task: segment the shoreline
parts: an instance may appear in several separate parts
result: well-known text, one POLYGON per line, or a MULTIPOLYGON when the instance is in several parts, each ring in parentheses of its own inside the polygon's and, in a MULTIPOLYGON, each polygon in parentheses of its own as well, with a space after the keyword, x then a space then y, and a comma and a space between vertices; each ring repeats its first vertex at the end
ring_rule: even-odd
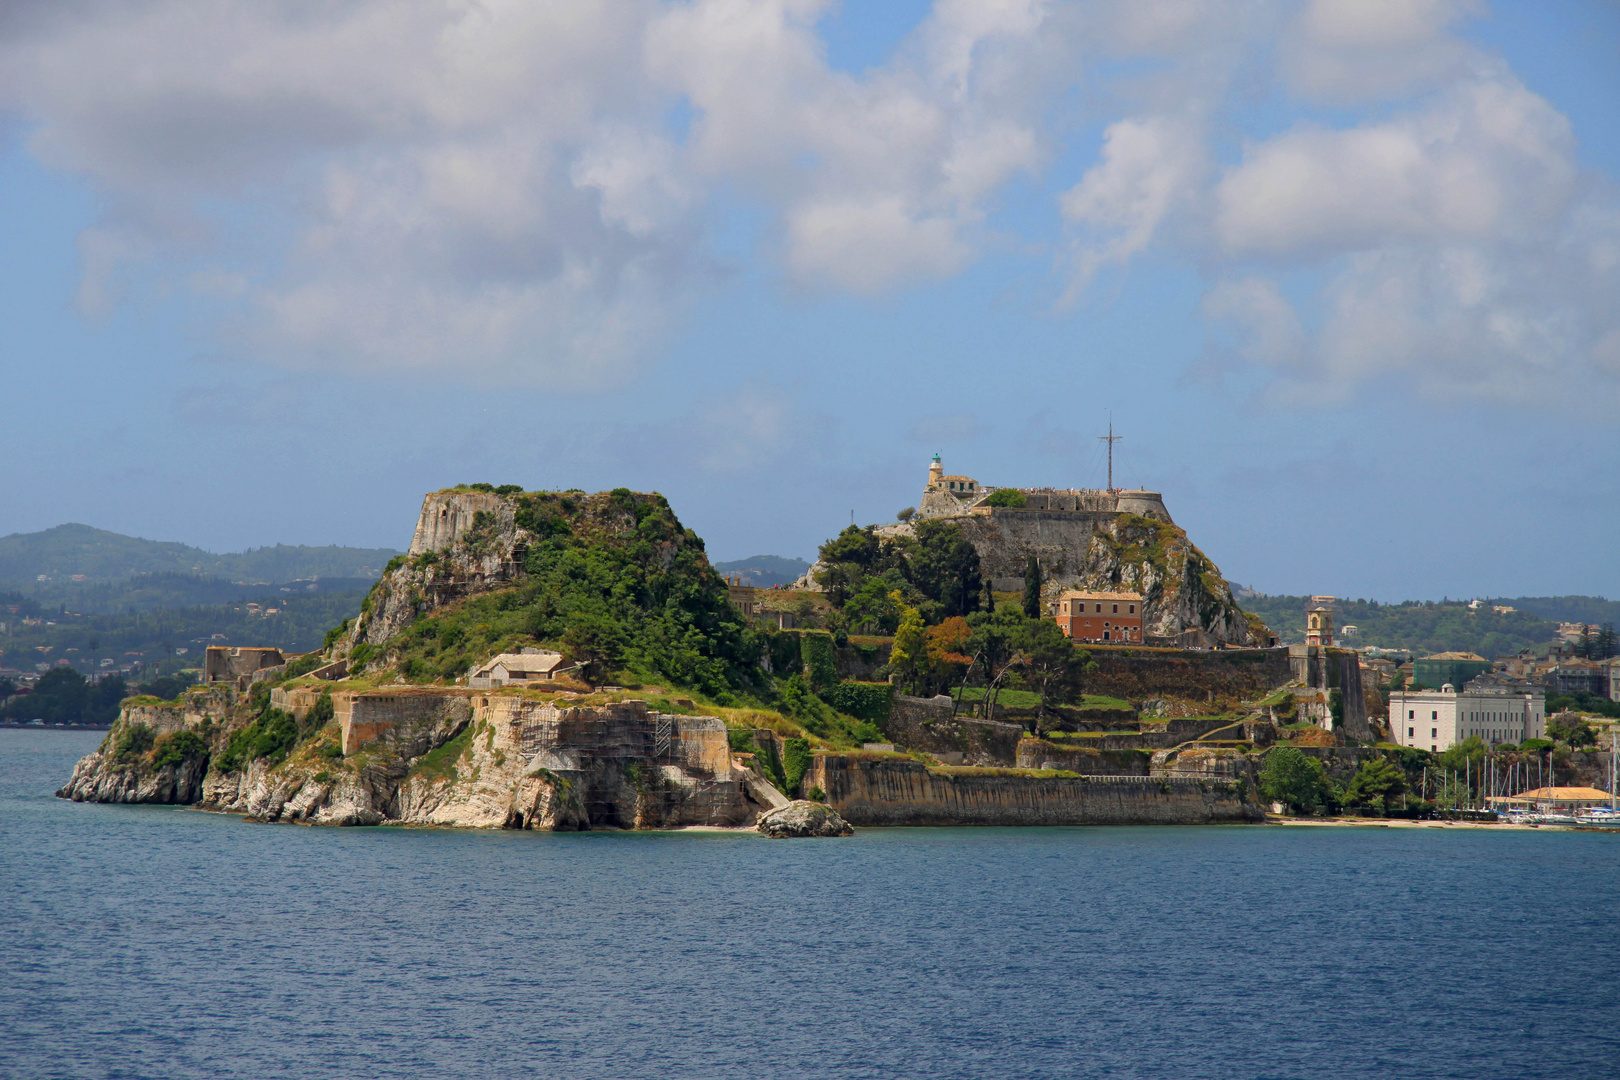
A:
POLYGON ((1267 813, 1264 824, 1273 825, 1316 827, 1364 827, 1472 829, 1494 831, 1544 831, 1620 833, 1620 828, 1613 827, 1553 824, 1540 824, 1534 825, 1503 822, 1450 821, 1352 817, 1348 818, 1302 818, 1267 813))

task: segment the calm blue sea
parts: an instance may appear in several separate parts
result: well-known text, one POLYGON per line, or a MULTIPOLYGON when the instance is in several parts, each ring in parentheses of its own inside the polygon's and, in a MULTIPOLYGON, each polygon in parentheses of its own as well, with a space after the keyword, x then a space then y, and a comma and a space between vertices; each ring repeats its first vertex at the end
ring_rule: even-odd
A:
POLYGON ((0 730, 0 1076, 11 1077, 249 1078, 788 1077, 1418 1077, 1620 1077, 1620 836, 1379 829, 1173 828, 862 830, 850 841, 779 841, 716 834, 541 834, 280 827, 172 808, 71 805, 50 795, 100 733, 0 730))

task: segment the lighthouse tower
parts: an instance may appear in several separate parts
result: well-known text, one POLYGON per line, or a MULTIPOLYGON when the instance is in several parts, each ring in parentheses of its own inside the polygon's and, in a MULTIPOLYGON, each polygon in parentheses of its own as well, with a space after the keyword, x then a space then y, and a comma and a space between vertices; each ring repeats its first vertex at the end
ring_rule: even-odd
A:
POLYGON ((944 474, 940 455, 936 453, 930 462, 928 484, 926 490, 942 490, 944 486, 944 474))

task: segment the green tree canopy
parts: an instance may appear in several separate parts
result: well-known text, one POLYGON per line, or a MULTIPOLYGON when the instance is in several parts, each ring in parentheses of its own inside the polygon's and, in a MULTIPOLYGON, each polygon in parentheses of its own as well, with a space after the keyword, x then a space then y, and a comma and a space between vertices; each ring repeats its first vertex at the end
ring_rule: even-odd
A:
POLYGON ((1298 813, 1312 813, 1328 804, 1331 797, 1331 789, 1323 763, 1293 747, 1275 747, 1267 753, 1259 775, 1259 785, 1261 792, 1268 800, 1285 804, 1298 813))
POLYGON ((1406 780, 1403 772, 1385 758, 1379 757, 1363 761, 1351 781, 1347 791, 1346 802, 1351 806, 1380 814, 1390 808, 1393 802, 1406 788, 1406 780))
POLYGON ((1009 508, 1024 508, 1027 504, 1027 500, 1024 494, 1015 489, 1003 488, 994 491, 985 500, 985 505, 994 507, 1009 508))

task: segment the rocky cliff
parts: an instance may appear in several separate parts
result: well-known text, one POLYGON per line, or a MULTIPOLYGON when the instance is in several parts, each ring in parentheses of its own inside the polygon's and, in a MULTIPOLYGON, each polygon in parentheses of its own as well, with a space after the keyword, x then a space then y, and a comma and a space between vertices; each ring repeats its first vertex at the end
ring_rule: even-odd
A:
MULTIPOLYGON (((979 507, 941 518, 960 528, 979 556, 981 574, 1002 591, 1022 589, 1029 556, 1034 555, 1043 574, 1043 595, 1050 601, 1067 589, 1137 592, 1144 597, 1144 633, 1150 637, 1196 645, 1258 646, 1270 644, 1271 634, 1260 619, 1242 610, 1216 565, 1193 544, 1182 529, 1167 519, 1114 510, 979 507)), ((875 528, 878 536, 912 535, 915 531, 909 522, 875 528)), ((818 561, 794 587, 815 589, 816 575, 826 566, 818 561)))
POLYGON ((127 707, 99 750, 83 758, 58 796, 78 801, 168 803, 247 815, 255 819, 341 825, 393 824, 557 830, 752 825, 761 812, 786 801, 763 778, 733 763, 722 719, 652 713, 644 701, 571 699, 514 692, 479 694, 451 691, 405 695, 387 689, 343 695, 326 722, 310 709, 307 723, 280 709, 231 693, 218 712, 190 701, 160 710, 127 707), (365 736, 350 753, 342 748, 358 728, 365 736), (165 724, 163 735, 154 735, 154 718, 165 724))

